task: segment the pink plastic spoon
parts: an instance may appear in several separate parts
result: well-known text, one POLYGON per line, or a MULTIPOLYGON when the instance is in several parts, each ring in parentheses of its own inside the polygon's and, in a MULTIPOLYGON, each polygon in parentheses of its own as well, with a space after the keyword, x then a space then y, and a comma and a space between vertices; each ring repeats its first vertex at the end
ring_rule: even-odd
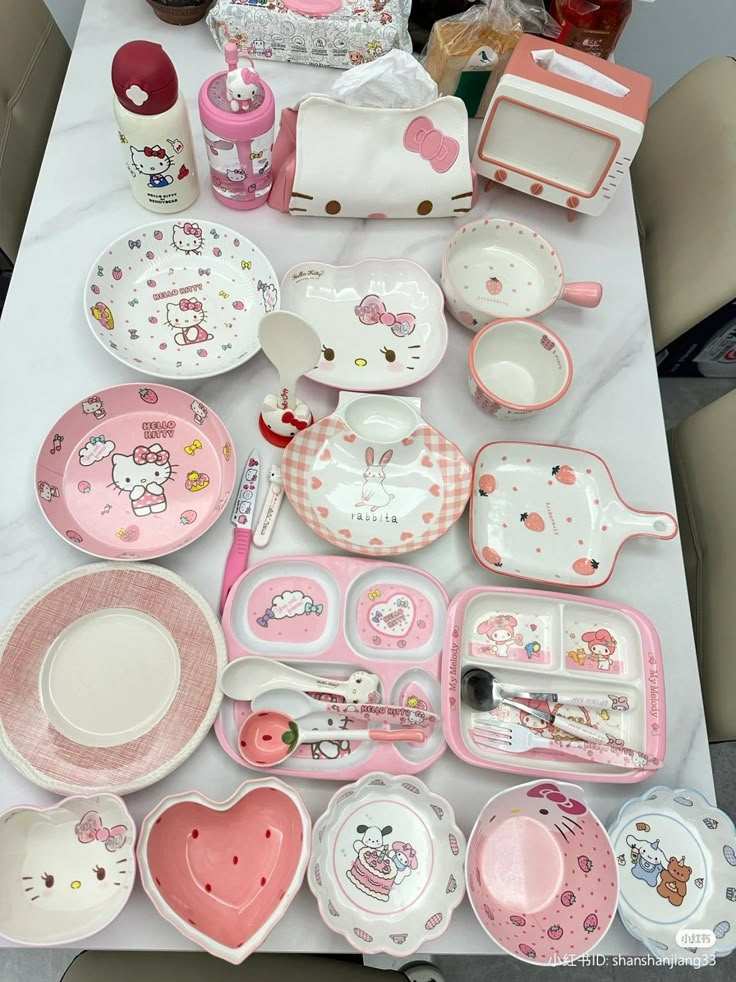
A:
MULTIPOLYGON (((287 714, 275 711, 260 711, 252 714, 246 718, 239 730, 238 745, 240 754, 249 766, 256 768, 271 767, 281 764, 304 743, 316 743, 326 740, 334 740, 335 730, 309 730, 302 734, 296 722, 287 714)), ((422 743, 426 740, 426 734, 421 729, 376 729, 359 729, 340 731, 345 740, 354 741, 371 740, 379 742, 407 742, 422 743)))

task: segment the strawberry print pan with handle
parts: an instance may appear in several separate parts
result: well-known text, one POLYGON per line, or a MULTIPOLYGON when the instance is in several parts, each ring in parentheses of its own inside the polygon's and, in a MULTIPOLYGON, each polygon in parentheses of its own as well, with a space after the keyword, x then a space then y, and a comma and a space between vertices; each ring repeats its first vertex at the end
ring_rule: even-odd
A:
POLYGON ((609 580, 622 545, 635 535, 672 540, 679 529, 672 514, 634 509, 621 499, 606 462, 595 453, 570 447, 518 442, 496 442, 482 446, 475 459, 471 503, 470 532, 471 549, 480 564, 493 572, 559 586, 590 589, 601 586, 609 580))

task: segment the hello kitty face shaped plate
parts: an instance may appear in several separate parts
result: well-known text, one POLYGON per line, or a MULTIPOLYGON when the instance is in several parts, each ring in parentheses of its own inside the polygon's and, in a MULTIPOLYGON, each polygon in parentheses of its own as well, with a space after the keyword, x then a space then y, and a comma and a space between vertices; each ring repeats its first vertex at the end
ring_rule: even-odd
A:
POLYGON ((308 377, 329 386, 356 391, 387 391, 416 383, 430 374, 442 360, 447 346, 448 331, 443 309, 443 296, 438 286, 421 266, 407 260, 365 260, 351 266, 338 267, 320 263, 301 263, 287 272, 281 283, 282 307, 301 316, 317 329, 322 345, 321 361, 308 377))
POLYGON ((252 242, 225 226, 189 217, 176 217, 134 229, 113 242, 95 259, 84 288, 84 306, 87 322, 95 337, 115 358, 138 371, 162 378, 194 379, 217 375, 243 364, 260 350, 257 332, 261 317, 279 307, 279 290, 274 270, 265 256, 252 242))
POLYGON ((285 493, 304 522, 327 541, 349 552, 372 556, 398 555, 426 546, 444 534, 462 515, 470 490, 470 465, 457 448, 421 417, 419 399, 391 396, 341 393, 336 412, 299 433, 285 450, 281 467, 285 493))
POLYGON ((415 778, 395 777, 382 773, 372 773, 338 791, 315 826, 307 878, 325 924, 365 954, 384 952, 397 956, 408 956, 447 931, 453 911, 463 899, 465 839, 455 822, 452 806, 415 778))
POLYGON ((49 524, 64 540, 90 555, 112 559, 150 559, 171 553, 199 537, 216 521, 230 497, 237 475, 235 456, 229 434, 218 416, 198 399, 172 387, 126 384, 98 392, 78 402, 55 423, 40 448, 36 464, 36 497, 49 524))
POLYGON ((595 453, 570 447, 520 442, 494 442, 482 447, 475 458, 471 504, 470 537, 472 551, 480 564, 494 573, 580 589, 598 587, 609 581, 621 547, 633 536, 673 539, 679 527, 672 514, 634 509, 621 499, 606 462, 595 453))
POLYGON ((681 960, 700 954, 705 957, 729 955, 736 947, 736 831, 733 820, 711 804, 697 790, 657 786, 624 803, 609 830, 619 869, 621 883, 620 916, 624 925, 656 958, 681 960))
POLYGON ((583 789, 573 784, 543 780, 513 787, 494 796, 483 809, 469 838, 466 862, 466 880, 469 898, 477 919, 491 939, 509 954, 531 964, 554 965, 588 953, 604 938, 615 916, 618 898, 618 868, 609 837, 596 815, 588 807, 583 789))
POLYGON ((35 947, 71 944, 95 934, 113 921, 126 905, 134 886, 136 870, 134 846, 135 825, 122 800, 115 795, 102 794, 92 797, 70 797, 49 808, 41 809, 25 806, 11 808, 0 815, 0 867, 3 872, 3 901, 0 905, 0 935, 16 943, 35 947))

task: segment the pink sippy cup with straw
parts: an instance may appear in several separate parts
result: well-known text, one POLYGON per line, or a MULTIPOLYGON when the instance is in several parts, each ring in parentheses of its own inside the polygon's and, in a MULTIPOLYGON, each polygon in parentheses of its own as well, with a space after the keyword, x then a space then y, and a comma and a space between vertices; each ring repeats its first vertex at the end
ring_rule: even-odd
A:
POLYGON ((217 200, 231 208, 246 210, 258 207, 266 202, 272 185, 271 161, 275 115, 274 93, 256 71, 251 59, 247 58, 250 67, 240 67, 238 47, 229 41, 223 49, 228 70, 214 74, 204 82, 200 89, 198 103, 208 157, 212 189, 217 200))

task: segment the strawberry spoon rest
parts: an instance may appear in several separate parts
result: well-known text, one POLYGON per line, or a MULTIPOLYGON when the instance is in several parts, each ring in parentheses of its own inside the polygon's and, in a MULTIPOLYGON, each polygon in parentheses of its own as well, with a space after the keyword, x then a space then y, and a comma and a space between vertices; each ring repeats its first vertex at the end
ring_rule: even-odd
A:
POLYGON ((677 533, 678 525, 672 514, 633 509, 621 499, 605 460, 591 452, 569 447, 519 442, 498 442, 485 445, 477 454, 474 465, 470 529, 471 546, 478 563, 495 573, 563 586, 589 589, 603 585, 610 577, 622 545, 636 535, 671 540, 677 533))
POLYGON ((444 534, 462 514, 469 494, 470 465, 457 448, 421 417, 419 399, 343 392, 335 412, 297 435, 284 452, 282 471, 285 491, 298 514, 314 531, 330 543, 348 551, 370 556, 398 555, 426 546, 444 534))

